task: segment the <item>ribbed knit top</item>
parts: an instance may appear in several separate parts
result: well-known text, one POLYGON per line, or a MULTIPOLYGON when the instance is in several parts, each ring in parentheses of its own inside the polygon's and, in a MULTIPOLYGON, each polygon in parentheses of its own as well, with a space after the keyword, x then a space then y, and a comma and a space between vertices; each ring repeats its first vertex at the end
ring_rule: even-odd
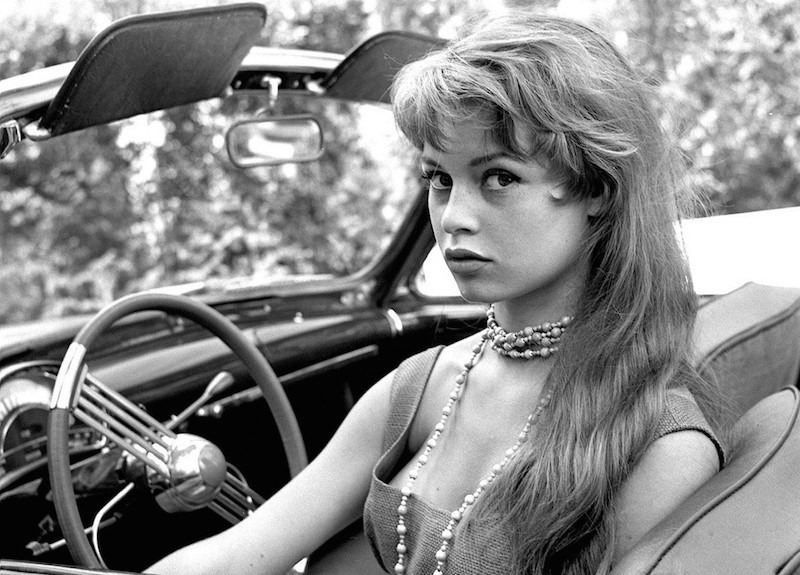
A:
MULTIPOLYGON (((439 346, 408 358, 398 368, 392 385, 390 413, 384 436, 384 453, 374 468, 369 494, 364 507, 364 530, 378 560, 387 572, 392 571, 397 558, 397 507, 401 498, 400 489, 389 484, 400 468, 412 457, 407 448, 409 431, 433 367, 443 347, 439 346)), ((511 551, 510 540, 497 519, 472 516, 469 521, 462 521, 457 525, 447 558, 447 573, 461 575, 507 575, 510 571, 511 551)), ((440 509, 412 492, 407 505, 408 511, 405 517, 407 532, 405 537, 408 550, 406 558, 406 575, 431 575, 436 568, 435 554, 441 544, 441 532, 450 519, 451 510, 440 509)), ((659 424, 658 437, 681 430, 695 430, 704 433, 712 440, 718 451, 721 466, 724 461, 724 455, 720 444, 697 405, 683 393, 668 393, 665 413, 659 424)))

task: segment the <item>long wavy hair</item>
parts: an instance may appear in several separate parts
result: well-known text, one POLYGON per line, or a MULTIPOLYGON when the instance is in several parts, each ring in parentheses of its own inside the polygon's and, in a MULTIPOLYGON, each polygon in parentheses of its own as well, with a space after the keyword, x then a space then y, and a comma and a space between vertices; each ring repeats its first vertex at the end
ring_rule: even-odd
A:
POLYGON ((574 200, 602 197, 600 213, 591 218, 586 244, 589 272, 569 334, 563 338, 549 377, 554 396, 539 420, 535 437, 512 462, 474 509, 475 515, 495 514, 505 521, 512 538, 515 573, 604 573, 610 569, 615 540, 614 505, 616 492, 654 438, 668 387, 686 386, 694 390, 703 385, 692 366, 689 349, 696 310, 696 298, 675 225, 690 197, 683 159, 662 125, 653 87, 636 74, 613 44, 589 26, 543 13, 515 12, 483 22, 447 47, 403 68, 392 91, 396 120, 402 132, 420 149, 426 143, 440 150, 446 149, 445 129, 449 122, 480 121, 497 143, 518 156, 538 159, 559 177, 574 200))

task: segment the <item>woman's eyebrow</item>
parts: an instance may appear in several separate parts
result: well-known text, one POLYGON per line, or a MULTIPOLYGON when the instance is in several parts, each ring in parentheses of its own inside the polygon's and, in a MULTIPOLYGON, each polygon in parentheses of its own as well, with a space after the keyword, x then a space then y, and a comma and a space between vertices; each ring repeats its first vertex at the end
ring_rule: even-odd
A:
POLYGON ((476 158, 470 161, 469 164, 470 167, 476 167, 482 164, 487 163, 499 158, 504 158, 513 160, 517 160, 517 157, 506 152, 501 150, 496 152, 490 153, 476 158))
MULTIPOLYGON (((468 162, 469 167, 476 167, 499 158, 504 158, 512 160, 520 160, 516 156, 504 151, 499 151, 483 155, 482 155, 473 159, 468 162)), ((421 163, 432 166, 439 166, 438 162, 431 158, 426 156, 421 156, 421 163)))
POLYGON ((437 166, 439 164, 431 158, 426 156, 422 156, 421 159, 421 163, 427 165, 433 166, 437 166))

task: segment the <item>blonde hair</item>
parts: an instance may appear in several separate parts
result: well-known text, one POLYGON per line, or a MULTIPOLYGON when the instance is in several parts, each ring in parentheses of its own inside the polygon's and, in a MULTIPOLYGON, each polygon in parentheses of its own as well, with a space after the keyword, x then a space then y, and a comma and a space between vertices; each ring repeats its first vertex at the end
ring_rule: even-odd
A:
POLYGON ((611 43, 587 25, 540 13, 514 12, 484 22, 448 47, 402 69, 391 93, 399 129, 419 148, 427 144, 442 151, 447 145, 444 132, 450 122, 480 121, 497 143, 516 155, 540 160, 562 179, 574 200, 603 197, 601 213, 591 219, 586 249, 590 269, 571 330, 562 342, 550 375, 555 395, 538 422, 535 438, 480 501, 475 514, 495 514, 508 524, 515 553, 515 573, 600 573, 609 571, 616 534, 612 511, 616 492, 653 439, 668 387, 682 385, 694 388, 703 385, 690 364, 689 347, 697 302, 674 225, 688 195, 684 164, 660 123, 652 88, 638 76, 611 43))

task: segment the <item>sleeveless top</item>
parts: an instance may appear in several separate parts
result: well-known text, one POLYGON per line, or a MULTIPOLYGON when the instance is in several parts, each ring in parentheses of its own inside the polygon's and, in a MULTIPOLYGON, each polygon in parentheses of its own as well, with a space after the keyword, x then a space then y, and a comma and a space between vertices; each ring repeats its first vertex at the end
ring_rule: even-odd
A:
MULTIPOLYGON (((389 485, 390 481, 413 454, 408 454, 407 445, 410 428, 434 364, 444 346, 439 346, 408 358, 398 368, 392 384, 390 413, 386 425, 384 439, 384 452, 374 468, 363 514, 364 531, 378 561, 386 572, 392 571, 397 558, 397 509, 401 496, 399 488, 389 485)), ((469 521, 462 521, 456 527, 447 559, 447 573, 462 575, 508 575, 511 558, 510 538, 504 532, 498 519, 489 517, 471 517, 469 521)), ((406 556, 406 575, 432 574, 437 566, 435 554, 441 544, 441 532, 450 519, 451 510, 438 508, 412 493, 408 501, 405 522, 407 529, 405 539, 408 550, 406 556)), ((659 423, 657 437, 681 430, 696 430, 708 436, 717 448, 721 467, 724 462, 724 454, 720 443, 694 401, 682 394, 668 393, 665 413, 659 423)))

